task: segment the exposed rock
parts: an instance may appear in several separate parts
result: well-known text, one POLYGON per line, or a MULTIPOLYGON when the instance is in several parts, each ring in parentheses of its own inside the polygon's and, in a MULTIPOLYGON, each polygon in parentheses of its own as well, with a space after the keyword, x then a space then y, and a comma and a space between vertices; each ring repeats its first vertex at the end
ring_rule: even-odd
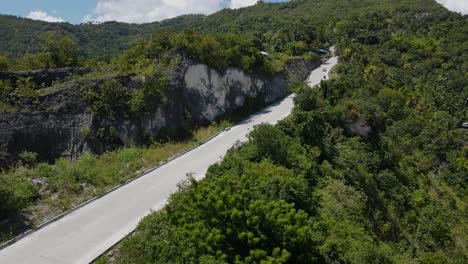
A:
MULTIPOLYGON (((285 72, 272 77, 269 77, 247 73, 238 68, 228 68, 222 72, 214 70, 203 64, 183 58, 181 64, 172 72, 164 101, 155 113, 135 116, 121 115, 113 118, 96 115, 80 93, 80 88, 84 85, 99 86, 103 80, 70 81, 64 84, 63 88, 39 98, 41 107, 37 107, 32 103, 28 104, 25 111, 16 113, 0 114, 0 168, 12 165, 23 150, 37 152, 39 161, 52 161, 59 157, 77 158, 83 151, 89 150, 98 153, 125 145, 146 143, 150 137, 157 135, 176 135, 184 132, 187 122, 194 124, 206 124, 225 114, 233 113, 252 103, 258 106, 265 106, 288 95, 288 82, 304 81, 311 70, 321 62, 308 62, 304 60, 295 60, 287 64, 285 72), (116 138, 110 141, 84 135, 86 131, 96 131, 100 128, 111 128, 116 131, 116 138)), ((0 79, 5 78, 11 79, 20 76, 30 76, 40 83, 51 83, 51 80, 61 79, 72 74, 80 74, 78 69, 60 69, 55 71, 6 74, 0 75, 0 79)), ((125 76, 118 78, 122 85, 132 90, 141 87, 141 82, 125 76)))
POLYGON ((312 60, 307 60, 303 58, 297 58, 289 61, 285 64, 284 68, 284 72, 286 76, 286 77, 290 83, 295 83, 302 82, 307 79, 310 74, 311 71, 316 68, 320 66, 321 62, 320 59, 312 60))
POLYGON ((35 185, 40 187, 41 186, 45 185, 46 183, 46 179, 42 178, 32 178, 34 179, 30 179, 31 183, 33 183, 35 185))
POLYGON ((368 137, 372 130, 372 129, 365 118, 362 117, 358 119, 353 121, 354 122, 347 122, 347 126, 351 133, 352 133, 361 137, 366 138, 368 137))

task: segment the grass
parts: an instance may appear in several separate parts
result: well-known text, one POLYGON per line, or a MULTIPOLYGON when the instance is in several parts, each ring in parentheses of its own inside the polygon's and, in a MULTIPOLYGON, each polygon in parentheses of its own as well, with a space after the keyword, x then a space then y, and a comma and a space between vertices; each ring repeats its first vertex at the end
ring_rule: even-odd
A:
POLYGON ((220 131, 231 125, 228 123, 222 122, 219 124, 214 124, 207 127, 202 127, 194 131, 192 139, 185 141, 176 142, 172 142, 160 145, 155 147, 146 148, 143 154, 143 160, 146 167, 153 167, 162 161, 166 160, 175 154, 182 152, 195 146, 220 131))
POLYGON ((335 65, 330 71, 328 75, 329 75, 329 79, 338 79, 339 77, 339 72, 338 65, 335 65))
MULTIPOLYGON (((180 153, 200 144, 220 131, 231 125, 227 120, 205 127, 201 127, 193 131, 191 138, 184 141, 170 142, 144 147, 128 147, 105 153, 100 156, 85 152, 78 160, 72 161, 68 159, 59 159, 53 164, 42 163, 30 168, 22 167, 0 174, 0 182, 6 182, 5 188, 14 189, 19 201, 13 200, 9 204, 29 201, 29 205, 23 209, 17 208, 16 214, 9 215, 10 223, 0 226, 0 241, 5 241, 29 227, 36 226, 86 201, 103 193, 117 185, 142 174, 145 170, 156 166, 162 162, 180 153), (11 219, 22 219, 22 223, 11 219), (23 185, 19 188, 20 180, 23 185), (32 184, 32 180, 36 182, 36 185, 32 184), (25 187, 25 183, 31 185, 25 187)), ((5 219, 5 215, 0 216, 0 221, 5 219)))

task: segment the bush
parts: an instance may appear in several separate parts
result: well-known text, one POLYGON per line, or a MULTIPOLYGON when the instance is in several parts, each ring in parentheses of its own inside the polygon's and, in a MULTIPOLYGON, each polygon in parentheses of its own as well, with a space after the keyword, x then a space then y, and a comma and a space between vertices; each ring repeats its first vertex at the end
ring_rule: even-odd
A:
POLYGON ((142 88, 137 91, 133 93, 130 102, 130 108, 132 112, 139 113, 153 113, 157 111, 164 98, 164 89, 168 82, 168 77, 161 77, 159 78, 154 78, 149 80, 144 83, 142 88))
POLYGON ((113 117, 119 112, 126 112, 128 109, 129 91, 116 79, 112 79, 104 82, 100 87, 96 88, 83 87, 81 91, 84 97, 91 105, 93 111, 99 114, 106 115, 113 117))
POLYGON ((86 140, 90 140, 92 137, 92 133, 91 129, 87 127, 84 127, 80 129, 80 132, 84 139, 86 140))
POLYGON ((16 83, 17 87, 15 91, 16 94, 21 96, 28 97, 33 97, 37 96, 37 94, 35 90, 36 86, 31 77, 27 77, 29 78, 19 78, 16 83))
POLYGON ((37 160, 37 153, 33 152, 25 151, 20 154, 19 155, 20 161, 21 159, 22 164, 28 167, 32 167, 36 164, 37 160))
POLYGON ((9 68, 9 63, 8 59, 4 56, 1 56, 0 54, 0 72, 2 72, 3 70, 3 72, 8 70, 9 68))
POLYGON ((24 176, 18 173, 9 175, 0 174, 0 220, 6 219, 10 215, 18 213, 22 209, 26 207, 32 203, 34 199, 37 195, 37 190, 33 184, 24 176))
POLYGON ((0 80, 0 101, 3 101, 12 93, 13 89, 12 85, 11 85, 10 81, 6 80, 0 80))

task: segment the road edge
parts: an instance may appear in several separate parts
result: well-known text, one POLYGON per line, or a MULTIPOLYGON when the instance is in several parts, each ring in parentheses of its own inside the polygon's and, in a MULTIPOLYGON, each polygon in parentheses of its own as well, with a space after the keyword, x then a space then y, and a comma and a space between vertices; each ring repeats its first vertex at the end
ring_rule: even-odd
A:
MULTIPOLYGON (((113 187, 110 189, 76 206, 71 209, 60 214, 46 221, 35 227, 30 229, 15 237, 1 244, 0 245, 0 251, 12 245, 42 229, 74 212, 95 201, 100 199, 125 186, 136 180, 145 176, 155 170, 188 153, 200 147, 219 136, 224 132, 229 130, 238 125, 250 119, 254 116, 258 114, 272 106, 276 105, 283 100, 293 95, 295 93, 291 93, 286 96, 275 102, 251 114, 247 117, 222 130, 218 132, 206 139, 198 143, 192 147, 188 149, 178 153, 168 159, 162 161, 157 165, 151 168, 145 170, 138 175, 129 179, 122 183, 113 187)), ((96 259, 103 255, 105 252, 96 258, 96 259)))

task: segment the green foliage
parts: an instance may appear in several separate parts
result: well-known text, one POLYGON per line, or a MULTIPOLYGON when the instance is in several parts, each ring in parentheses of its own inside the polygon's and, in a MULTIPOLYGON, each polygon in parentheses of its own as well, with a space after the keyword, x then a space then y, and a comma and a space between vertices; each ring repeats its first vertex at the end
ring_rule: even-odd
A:
POLYGON ((56 32, 52 32, 46 37, 44 41, 45 49, 50 61, 47 62, 46 68, 58 68, 74 66, 78 66, 78 46, 76 42, 69 36, 56 32))
POLYGON ((7 57, 0 55, 0 72, 2 72, 3 70, 3 72, 8 70, 9 68, 9 61, 7 57))
POLYGON ((33 81, 31 77, 27 78, 22 78, 24 77, 17 79, 15 93, 18 95, 26 97, 36 97, 37 95, 35 88, 36 90, 36 85, 33 81))
POLYGON ((119 80, 114 79, 104 81, 98 88, 92 87, 83 87, 81 91, 85 99, 91 104, 93 111, 100 114, 104 115, 108 115, 112 117, 119 113, 124 112, 128 109, 128 100, 130 96, 130 92, 127 88, 123 87, 119 80))
POLYGON ((22 175, 13 174, 13 175, 0 174, 0 219, 4 220, 5 219, 10 216, 18 213, 18 212, 31 204, 37 195, 37 190, 33 184, 25 177, 22 175))
POLYGON ((164 98, 164 90, 169 80, 165 77, 160 77, 162 78, 157 78, 148 80, 143 83, 143 87, 132 94, 130 102, 129 101, 131 111, 139 113, 153 113, 157 111, 164 98))
POLYGON ((37 154, 38 153, 25 151, 21 153, 20 152, 19 157, 23 165, 30 167, 32 167, 36 164, 37 160, 37 154))
MULTIPOLYGON (((177 245, 188 245, 190 261, 199 262, 209 256, 213 260, 231 263, 467 263, 466 242, 467 237, 466 214, 467 136, 458 124, 466 118, 467 81, 466 75, 467 18, 448 13, 435 3, 422 1, 298 1, 277 5, 263 4, 235 11, 222 11, 223 20, 235 21, 228 24, 214 23, 224 29, 239 28, 236 21, 246 21, 255 14, 258 23, 244 24, 246 28, 263 28, 262 15, 271 17, 271 11, 278 8, 278 16, 268 21, 268 27, 293 14, 315 26, 311 6, 330 12, 329 25, 320 28, 336 41, 341 63, 337 71, 339 78, 323 82, 313 90, 298 86, 293 115, 276 126, 261 125, 249 134, 249 142, 230 151, 221 163, 210 166, 206 178, 200 182, 190 179, 171 198, 164 210, 153 214, 143 221, 136 233, 123 243, 117 263, 143 262, 148 263, 180 260, 188 252, 170 247, 174 238, 153 231, 162 226, 177 236, 177 245), (169 259, 163 259, 167 254, 160 252, 173 252, 169 259)), ((293 55, 308 51, 300 41, 312 46, 317 45, 309 41, 267 33, 269 49, 281 50, 293 55)), ((205 18, 213 23, 215 15, 205 18)))
POLYGON ((257 72, 259 71, 269 73, 272 71, 269 67, 268 58, 260 54, 259 48, 253 35, 240 35, 231 33, 227 34, 200 34, 190 30, 187 30, 182 33, 166 32, 162 32, 152 35, 149 39, 144 39, 137 45, 133 48, 125 52, 117 63, 117 68, 122 72, 127 72, 133 70, 147 61, 159 57, 170 51, 185 53, 190 57, 202 63, 205 63, 211 67, 219 70, 223 70, 229 66, 235 66, 251 72, 257 72))
POLYGON ((12 93, 13 89, 13 88, 10 82, 6 80, 0 80, 0 101, 3 101, 12 93))
POLYGON ((93 137, 91 129, 87 127, 84 127, 80 129, 80 132, 82 136, 85 140, 89 140, 93 137))
POLYGON ((17 60, 15 67, 16 70, 21 69, 19 70, 29 69, 34 70, 43 69, 47 69, 51 67, 51 63, 49 54, 42 52, 41 53, 31 54, 26 54, 22 57, 17 60))
POLYGON ((301 41, 293 41, 295 42, 291 42, 287 43, 285 49, 286 49, 286 53, 292 56, 296 56, 303 55, 308 49, 307 45, 305 42, 301 41))
POLYGON ((310 219, 306 211, 294 209, 294 203, 303 204, 307 200, 308 186, 305 178, 294 176, 293 172, 266 162, 259 164, 247 163, 243 164, 244 172, 229 170, 229 175, 216 176, 220 171, 212 167, 208 176, 213 180, 196 183, 192 180, 181 186, 184 192, 174 195, 167 210, 147 218, 139 225, 144 232, 125 241, 120 261, 124 263, 137 257, 139 262, 161 263, 174 261, 190 252, 192 260, 207 259, 206 255, 210 255, 219 262, 235 263, 257 263, 265 259, 273 263, 302 262, 313 259, 313 232, 310 227, 304 227, 310 219), (149 255, 141 254, 141 250, 158 253, 149 255), (175 247, 181 243, 186 243, 186 247, 175 247), (173 255, 168 260, 167 253, 160 252, 169 252, 173 255), (249 186, 255 186, 255 190, 248 190, 249 186), (269 239, 272 234, 276 235, 274 240, 269 239), (171 239, 166 235, 171 233, 171 239), (190 202, 193 206, 187 207, 190 202))
MULTIPOLYGON (((141 88, 136 89, 132 91, 128 88, 124 87, 119 79, 114 79, 106 80, 96 87, 82 86, 81 91, 83 96, 91 105, 93 111, 101 115, 106 115, 112 118, 116 118, 118 116, 127 116, 131 114, 146 113, 153 113, 157 111, 165 96, 165 89, 169 79, 165 76, 154 77, 144 81, 141 88)), ((97 137, 104 137, 103 131, 97 131, 97 137)))

